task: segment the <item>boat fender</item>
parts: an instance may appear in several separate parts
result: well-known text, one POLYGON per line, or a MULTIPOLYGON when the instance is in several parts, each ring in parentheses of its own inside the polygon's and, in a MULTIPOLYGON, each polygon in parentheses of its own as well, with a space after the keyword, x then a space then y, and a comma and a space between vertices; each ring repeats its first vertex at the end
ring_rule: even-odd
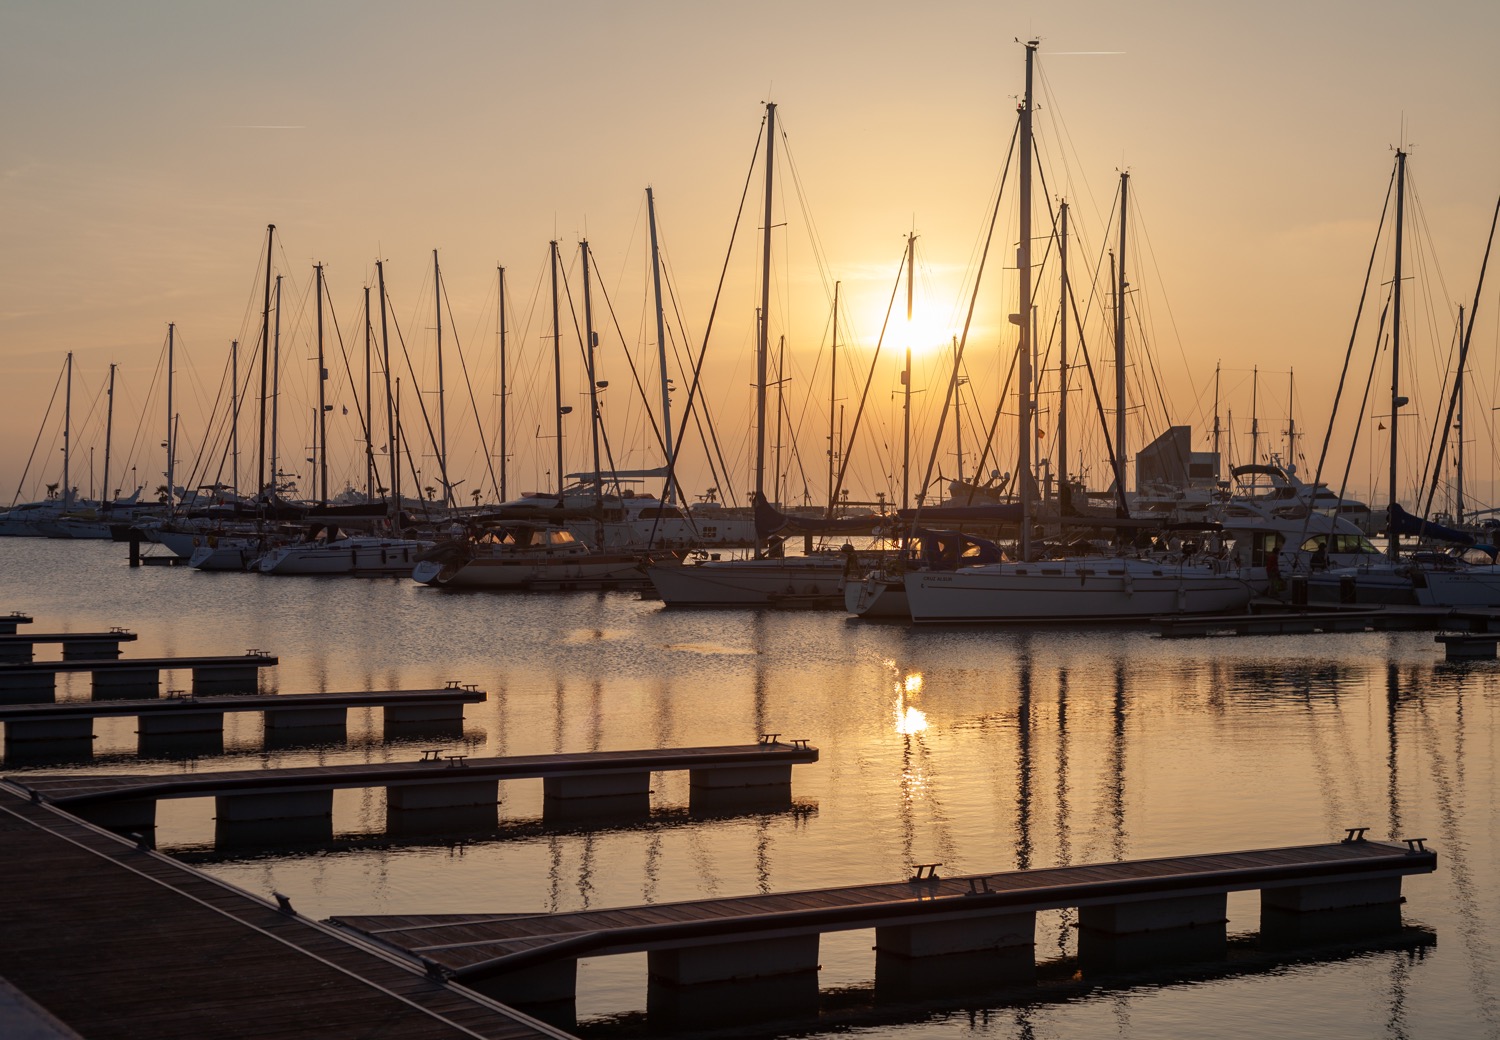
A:
POLYGON ((1127 596, 1133 595, 1133 579, 1128 570, 1124 575, 1122 581, 1123 590, 1127 596))

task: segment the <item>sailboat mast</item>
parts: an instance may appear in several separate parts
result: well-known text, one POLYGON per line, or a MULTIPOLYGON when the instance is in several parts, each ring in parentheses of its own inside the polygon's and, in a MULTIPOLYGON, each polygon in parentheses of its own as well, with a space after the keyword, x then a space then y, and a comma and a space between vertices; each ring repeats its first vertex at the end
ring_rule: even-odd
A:
POLYGON ((1115 334, 1116 374, 1116 448, 1117 482, 1122 500, 1127 488, 1126 409, 1126 291, 1129 283, 1126 278, 1126 258, 1129 172, 1124 170, 1121 174, 1120 201, 1121 199, 1116 297, 1115 334))
POLYGON ((370 311, 370 288, 367 284, 364 288, 365 377, 365 392, 364 429, 366 445, 366 502, 373 501, 376 478, 372 436, 373 412, 372 337, 373 339, 372 318, 370 311))
POLYGON ((239 459, 238 438, 239 401, 238 392, 238 340, 232 340, 231 345, 231 427, 232 493, 238 498, 238 463, 239 459))
POLYGON ((1068 252, 1068 204, 1063 200, 1059 205, 1059 251, 1061 306, 1059 358, 1059 386, 1057 460, 1057 482, 1060 513, 1066 512, 1070 499, 1068 487, 1067 453, 1068 443, 1067 405, 1068 385, 1068 323, 1067 318, 1069 299, 1068 252))
POLYGON ((837 504, 834 497, 835 489, 837 457, 839 448, 835 428, 837 405, 837 353, 838 311, 841 282, 836 281, 833 302, 830 389, 830 399, 828 448, 828 483, 829 495, 827 517, 832 518, 835 514, 837 504))
POLYGON ((1214 415, 1213 438, 1213 452, 1215 456, 1216 476, 1220 467, 1221 437, 1221 426, 1219 409, 1220 393, 1220 363, 1216 361, 1214 391, 1214 415))
MULTIPOLYGON (((757 435, 755 494, 757 500, 765 500, 766 404, 769 310, 769 280, 770 276, 775 134, 775 104, 766 104, 767 123, 767 136, 760 314, 757 349, 756 419, 757 435)), ((757 533, 757 549, 761 539, 757 533)))
POLYGON ((1258 366, 1254 366, 1252 372, 1252 415, 1250 432, 1251 438, 1251 451, 1250 456, 1252 465, 1259 462, 1258 449, 1259 429, 1258 422, 1258 366))
POLYGON ((317 451, 319 484, 318 502, 326 508, 328 500, 328 473, 326 439, 326 414, 330 406, 325 403, 325 388, 328 375, 325 365, 324 348, 323 299, 324 294, 323 265, 318 263, 315 267, 316 281, 317 332, 318 397, 317 451))
POLYGON ((675 502, 675 469, 673 465, 674 456, 670 410, 669 384, 664 323, 664 302, 662 297, 659 250, 653 191, 649 185, 646 190, 651 244, 653 280, 654 285, 659 368, 661 387, 663 443, 665 455, 665 466, 674 474, 673 480, 668 482, 665 497, 668 504, 675 502))
POLYGON ((1011 318, 1018 328, 1019 376, 1018 440, 1019 452, 1017 477, 1021 510, 1019 549, 1021 560, 1030 561, 1032 554, 1031 536, 1033 488, 1031 470, 1031 399, 1033 378, 1031 368, 1031 286, 1032 97, 1035 53, 1040 41, 1034 40, 1026 42, 1025 89, 1021 108, 1018 271, 1018 313, 1011 318))
POLYGON ((106 441, 104 458, 103 485, 101 498, 112 504, 115 497, 111 492, 109 479, 110 475, 115 374, 117 365, 111 362, 109 369, 109 379, 107 397, 106 441))
POLYGON ((586 346, 585 352, 591 411, 591 428, 593 472, 596 504, 602 505, 602 479, 599 436, 600 413, 598 392, 599 384, 596 377, 595 356, 597 337, 593 329, 591 303, 590 253, 587 239, 583 239, 580 246, 583 266, 583 276, 586 346))
POLYGON ((902 509, 910 509, 909 479, 912 376, 912 343, 914 246, 915 235, 908 235, 907 266, 907 340, 905 352, 905 365, 902 376, 903 390, 903 455, 902 478, 902 509))
POLYGON ((960 484, 964 482, 962 432, 962 411, 961 388, 966 380, 959 373, 959 364, 960 360, 958 338, 954 334, 952 341, 954 360, 953 401, 955 424, 955 442, 957 479, 960 484))
MULTIPOLYGON (((1457 416, 1454 428, 1457 434, 1455 480, 1455 502, 1454 517, 1457 524, 1462 524, 1464 517, 1464 401, 1466 360, 1460 363, 1457 379, 1457 416)), ((1464 308, 1461 303, 1458 308, 1458 333, 1462 340, 1464 325, 1464 308)), ((1459 356, 1463 357, 1462 350, 1459 356)))
POLYGON ((63 473, 62 502, 64 510, 69 506, 71 498, 70 472, 71 438, 71 391, 73 360, 72 351, 66 354, 66 366, 65 415, 63 437, 63 473))
POLYGON ((380 296, 382 329, 382 361, 384 373, 387 420, 387 446, 390 477, 391 513, 393 520, 400 520, 400 481, 399 462, 398 421, 392 389, 388 330, 387 301, 383 273, 383 261, 377 261, 377 288, 380 296))
POLYGON ((282 275, 277 274, 275 286, 275 320, 272 359, 270 446, 270 490, 273 495, 279 478, 278 435, 279 413, 279 346, 281 303, 282 275))
POLYGON ((444 504, 449 508, 453 507, 452 489, 446 467, 448 458, 446 443, 445 390, 443 367, 442 332, 442 286, 438 258, 438 250, 433 249, 436 325, 436 345, 438 389, 439 445, 439 467, 443 489, 444 504))
POLYGON ((555 425, 556 451, 556 476, 559 507, 563 504, 564 470, 563 431, 563 413, 561 378, 561 363, 558 282, 558 269, 559 261, 557 240, 552 240, 550 244, 552 310, 552 336, 554 343, 555 425))
POLYGON ((500 466, 498 495, 500 502, 508 501, 507 480, 508 448, 507 444, 508 422, 507 417, 508 391, 507 372, 505 294, 505 272, 503 266, 497 266, 498 280, 498 324, 500 416, 499 444, 500 466))
POLYGON ((1295 405, 1294 371, 1289 368, 1288 422, 1286 458, 1289 465, 1295 463, 1295 447, 1296 437, 1294 409, 1295 405))
POLYGON ((175 442, 174 436, 175 426, 173 418, 173 384, 175 360, 175 323, 169 323, 167 379, 166 407, 167 413, 167 437, 165 446, 167 453, 166 477, 167 483, 167 495, 166 504, 169 516, 174 512, 175 476, 174 468, 175 442))
POLYGON ((1405 152, 1397 149, 1397 192, 1394 252, 1395 270, 1393 283, 1392 328, 1392 373, 1389 466, 1389 504, 1387 527, 1387 554, 1392 561, 1399 560, 1400 538, 1395 529, 1394 516, 1397 500, 1398 423, 1399 409, 1404 400, 1399 393, 1402 284, 1403 261, 1402 257, 1404 208, 1405 152))
MULTIPOLYGON (((272 260, 275 225, 268 224, 262 336, 260 345, 261 351, 258 462, 259 471, 258 475, 257 496, 263 496, 266 488, 266 465, 267 461, 266 446, 267 423, 268 358, 270 342, 270 327, 272 260)), ((169 486, 169 499, 171 491, 169 486)))
POLYGON ((776 432, 773 481, 775 486, 776 503, 784 503, 786 499, 785 474, 783 467, 782 455, 784 423, 784 358, 785 336, 781 335, 779 339, 776 386, 777 390, 776 419, 776 432))

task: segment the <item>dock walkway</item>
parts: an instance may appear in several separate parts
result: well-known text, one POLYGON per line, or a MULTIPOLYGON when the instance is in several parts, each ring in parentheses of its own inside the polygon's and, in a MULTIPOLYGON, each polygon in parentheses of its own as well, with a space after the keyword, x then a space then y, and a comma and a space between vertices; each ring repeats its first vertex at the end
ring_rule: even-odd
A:
POLYGON ((5 942, 0 944, 0 975, 70 1028, 90 1040, 306 1040, 350 1040, 384 1034, 410 1040, 487 1040, 568 1039, 567 1034, 472 992, 439 983, 400 958, 390 956, 164 856, 153 853, 45 805, 32 803, 13 787, 0 782, 0 917, 6 921, 5 942))
POLYGON ((1176 929, 1224 930, 1227 892, 1261 889, 1263 908, 1292 913, 1370 906, 1399 907, 1401 877, 1436 870, 1436 855, 1416 839, 1406 845, 1367 841, 1357 829, 1343 843, 1061 867, 939 879, 931 866, 902 882, 554 914, 339 916, 331 922, 384 943, 464 983, 509 999, 568 999, 572 994, 578 957, 646 950, 652 975, 680 985, 816 970, 818 935, 826 931, 875 928, 877 951, 910 958, 1033 946, 1036 911, 1078 907, 1082 929, 1116 936, 1176 929))
POLYGON ((444 724, 461 727, 464 705, 485 702, 488 694, 474 686, 453 684, 443 689, 309 693, 305 694, 185 696, 0 705, 0 723, 5 723, 5 749, 8 756, 22 745, 91 746, 94 719, 109 717, 137 717, 143 737, 223 732, 225 713, 263 713, 267 730, 280 731, 316 729, 324 737, 335 731, 346 732, 348 709, 380 708, 387 733, 400 733, 407 728, 444 724))
POLYGON ((32 663, 36 644, 56 644, 61 646, 63 661, 118 658, 120 651, 120 643, 138 640, 137 634, 120 628, 104 632, 26 633, 0 632, 0 662, 17 663, 32 663))
POLYGON ((726 792, 764 798, 789 797, 792 765, 817 762, 819 751, 800 740, 787 745, 769 741, 755 745, 614 751, 484 758, 426 752, 420 761, 351 764, 165 775, 21 775, 11 779, 34 796, 116 830, 129 831, 153 829, 158 799, 215 797, 219 822, 244 823, 331 819, 333 789, 386 787, 389 810, 412 813, 469 808, 495 810, 499 780, 542 779, 548 803, 590 803, 629 808, 648 806, 652 772, 688 770, 694 800, 726 792))
POLYGON ((191 671, 194 693, 233 692, 254 692, 260 669, 276 666, 280 659, 264 651, 252 650, 241 656, 198 656, 54 661, 26 663, 0 663, 0 702, 13 703, 55 698, 55 681, 58 673, 87 672, 91 674, 92 692, 95 697, 156 696, 160 687, 160 674, 165 671, 191 671))

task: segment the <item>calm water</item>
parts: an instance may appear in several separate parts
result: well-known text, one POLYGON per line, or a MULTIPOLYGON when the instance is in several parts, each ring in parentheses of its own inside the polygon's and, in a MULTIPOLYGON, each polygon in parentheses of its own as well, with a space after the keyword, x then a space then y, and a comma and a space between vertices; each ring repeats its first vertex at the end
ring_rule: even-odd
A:
MULTIPOLYGON (((214 850, 211 802, 164 802, 158 844, 253 893, 286 892, 303 914, 548 911, 901 879, 915 863, 940 861, 949 874, 1321 842, 1362 824, 1376 837, 1424 837, 1440 854, 1438 874, 1406 880, 1405 933, 1386 941, 1273 955, 1256 951, 1256 896, 1230 896, 1231 959, 1222 964, 1134 975, 1092 975, 1078 969, 1070 912, 1038 915, 1038 986, 914 1002, 875 993, 872 932, 827 935, 820 950, 821 1015, 735 1030, 735 1035, 851 1035, 877 1037, 1363 1037, 1500 1038, 1500 893, 1497 665, 1448 666, 1429 632, 1171 641, 1125 631, 923 631, 850 623, 840 614, 679 613, 625 594, 495 596, 446 594, 411 583, 209 574, 176 568, 128 569, 124 545, 0 539, 0 609, 32 612, 38 630, 127 627, 141 634, 129 656, 272 650, 282 659, 262 685, 283 692, 428 687, 454 679, 489 690, 489 702, 468 709, 463 738, 441 742, 477 755, 753 742, 764 731, 811 739, 822 761, 794 770, 792 810, 712 819, 689 815, 686 776, 657 777, 649 822, 580 831, 542 825, 539 783, 507 784, 495 833, 455 840, 387 839, 381 792, 340 792, 335 799, 335 842, 311 848, 233 854, 214 850)), ((94 762, 61 768, 162 772, 416 758, 433 741, 382 743, 375 718, 352 719, 349 742, 305 750, 265 751, 258 716, 229 716, 223 757, 138 760, 133 720, 99 723, 94 762)), ((588 959, 579 966, 578 1031, 599 1036, 651 1035, 644 956, 588 959)), ((86 676, 60 682, 61 697, 87 696, 86 676)))

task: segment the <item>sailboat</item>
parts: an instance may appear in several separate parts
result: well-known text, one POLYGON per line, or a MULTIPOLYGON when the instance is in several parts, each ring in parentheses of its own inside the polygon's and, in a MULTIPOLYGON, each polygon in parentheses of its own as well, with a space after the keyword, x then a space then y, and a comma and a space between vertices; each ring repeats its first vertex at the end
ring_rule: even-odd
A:
POLYGON ((1172 558, 1089 557, 1039 561, 1033 558, 1032 538, 1035 486, 1030 479, 1031 393, 1031 198, 1033 66, 1038 41, 1026 42, 1026 84, 1021 110, 1020 144, 1019 307, 1012 319, 1019 331, 1019 493, 1021 510, 1019 559, 948 570, 914 570, 904 578, 911 619, 916 623, 1075 622, 1140 619, 1161 615, 1224 613, 1246 608, 1253 591, 1234 566, 1222 560, 1201 561, 1185 555, 1172 558))
MULTIPOLYGON (((782 539, 774 535, 763 548, 757 536, 757 552, 752 559, 720 559, 709 553, 705 559, 652 563, 646 572, 663 603, 670 607, 749 607, 835 609, 842 605, 846 565, 844 556, 784 556, 782 539)), ((752 504, 758 511, 769 504, 765 494, 766 404, 769 331, 771 233, 773 226, 775 128, 776 104, 766 104, 767 135, 760 314, 757 341, 756 425, 757 429, 755 487, 752 504)))

